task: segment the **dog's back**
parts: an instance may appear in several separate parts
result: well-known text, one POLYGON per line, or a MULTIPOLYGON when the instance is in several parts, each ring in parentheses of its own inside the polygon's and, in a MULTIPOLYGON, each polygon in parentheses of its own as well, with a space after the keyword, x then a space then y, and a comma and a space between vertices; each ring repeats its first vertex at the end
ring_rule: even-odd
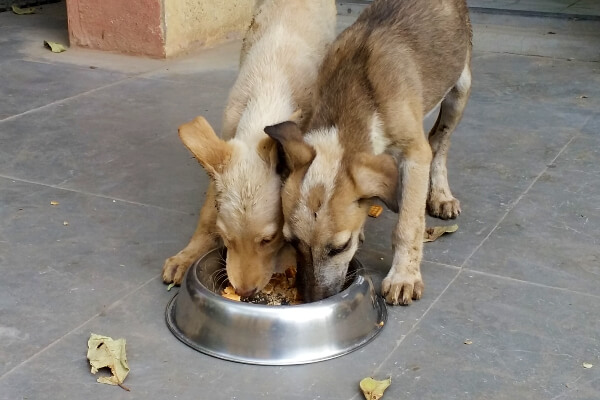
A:
POLYGON ((326 115, 335 110, 341 112, 348 108, 340 105, 349 101, 347 96, 355 97, 356 106, 352 112, 362 109, 370 113, 375 105, 363 103, 364 99, 372 97, 373 83, 381 82, 383 88, 388 74, 400 72, 405 85, 412 90, 418 90, 423 102, 424 115, 437 105, 457 80, 470 56, 471 40, 471 27, 465 0, 380 0, 375 2, 360 15, 356 22, 339 36, 325 58, 319 77, 318 85, 320 104, 327 108, 322 116, 313 121, 311 128, 334 122, 353 119, 345 116, 326 115))
POLYGON ((312 91, 317 78, 318 71, 328 46, 334 38, 336 8, 334 0, 270 0, 259 4, 251 24, 245 36, 241 56, 241 64, 238 78, 231 91, 224 117, 222 137, 227 140, 235 135, 244 113, 248 114, 244 120, 249 126, 244 126, 242 130, 255 132, 261 134, 264 126, 272 124, 274 119, 282 122, 292 114, 280 115, 292 106, 292 110, 301 109, 304 121, 311 112, 312 91), (249 99, 253 101, 252 110, 247 110, 249 99))

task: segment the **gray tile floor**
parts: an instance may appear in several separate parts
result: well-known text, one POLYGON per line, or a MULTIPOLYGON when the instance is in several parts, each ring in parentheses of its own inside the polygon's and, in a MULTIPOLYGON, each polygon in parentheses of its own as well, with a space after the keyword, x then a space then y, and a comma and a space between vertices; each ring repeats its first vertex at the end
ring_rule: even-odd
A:
MULTIPOLYGON (((194 228, 197 208, 206 186, 206 176, 177 138, 175 127, 201 113, 218 127, 228 90, 235 78, 239 42, 168 61, 149 60, 73 49, 61 54, 48 53, 40 44, 45 38, 65 38, 64 8, 47 5, 41 14, 25 17, 0 13, 0 399, 206 399, 359 399, 358 382, 363 376, 393 377, 385 399, 600 399, 600 67, 598 63, 494 53, 477 47, 473 61, 474 85, 471 101, 454 139, 449 161, 451 185, 464 206, 457 233, 426 245, 424 268, 425 297, 409 307, 389 308, 390 320, 376 341, 345 357, 312 365, 288 367, 257 367, 222 361, 192 351, 172 336, 164 324, 164 307, 175 291, 167 292, 159 277, 163 260, 184 246, 194 228), (126 382, 132 392, 94 382, 85 358, 87 338, 91 332, 127 338, 131 372, 126 382), (582 367, 583 361, 595 365, 590 370, 582 367)), ((390 264, 389 234, 395 215, 386 211, 382 217, 368 222, 367 241, 359 255, 379 282, 390 264)), ((444 224, 429 218, 428 224, 444 224)))

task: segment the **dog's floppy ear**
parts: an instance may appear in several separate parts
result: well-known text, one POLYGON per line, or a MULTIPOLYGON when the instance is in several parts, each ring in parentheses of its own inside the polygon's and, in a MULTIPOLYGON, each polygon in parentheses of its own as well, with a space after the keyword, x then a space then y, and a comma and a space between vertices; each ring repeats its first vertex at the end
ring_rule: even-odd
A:
POLYGON ((286 121, 273 126, 269 126, 264 129, 265 133, 279 144, 281 149, 285 155, 285 160, 288 168, 293 171, 301 168, 311 163, 315 156, 315 152, 314 148, 305 142, 298 126, 293 121, 286 121))
POLYGON ((363 199, 377 197, 382 200, 389 209, 397 213, 399 210, 398 193, 399 179, 397 162, 393 157, 387 154, 374 155, 367 153, 359 153, 353 160, 350 168, 350 172, 358 192, 359 197, 363 199))
POLYGON ((179 127, 179 136, 185 146, 189 149, 211 177, 215 178, 216 175, 222 173, 231 158, 232 150, 231 145, 217 137, 214 131, 205 118, 199 116, 193 120, 179 127))

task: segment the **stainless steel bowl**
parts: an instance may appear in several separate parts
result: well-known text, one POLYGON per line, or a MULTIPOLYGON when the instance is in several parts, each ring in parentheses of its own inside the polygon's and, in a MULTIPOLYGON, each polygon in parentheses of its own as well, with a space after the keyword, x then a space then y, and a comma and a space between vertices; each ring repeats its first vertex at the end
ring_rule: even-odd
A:
POLYGON ((222 297, 218 294, 227 283, 224 279, 216 283, 214 278, 223 267, 224 249, 215 249, 202 257, 189 269, 180 291, 169 303, 166 310, 166 322, 173 334, 184 343, 201 352, 223 359, 251 364, 274 365, 286 365, 310 363, 334 358, 348 353, 366 344, 381 331, 387 318, 386 305, 382 298, 376 295, 372 281, 365 275, 361 263, 355 259, 351 262, 350 271, 355 271, 355 277, 345 290, 334 296, 317 302, 290 306, 272 306, 237 302, 222 297))

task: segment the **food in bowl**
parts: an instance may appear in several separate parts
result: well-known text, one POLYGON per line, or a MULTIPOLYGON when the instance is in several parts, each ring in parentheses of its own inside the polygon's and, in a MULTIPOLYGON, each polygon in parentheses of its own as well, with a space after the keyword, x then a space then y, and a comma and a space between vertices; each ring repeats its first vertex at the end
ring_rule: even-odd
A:
POLYGON ((297 271, 295 267, 289 267, 282 273, 274 273, 267 285, 261 290, 249 297, 243 297, 237 294, 231 285, 226 286, 221 293, 222 296, 231 300, 256 304, 275 305, 293 305, 302 304, 302 300, 296 285, 296 275, 297 271))

